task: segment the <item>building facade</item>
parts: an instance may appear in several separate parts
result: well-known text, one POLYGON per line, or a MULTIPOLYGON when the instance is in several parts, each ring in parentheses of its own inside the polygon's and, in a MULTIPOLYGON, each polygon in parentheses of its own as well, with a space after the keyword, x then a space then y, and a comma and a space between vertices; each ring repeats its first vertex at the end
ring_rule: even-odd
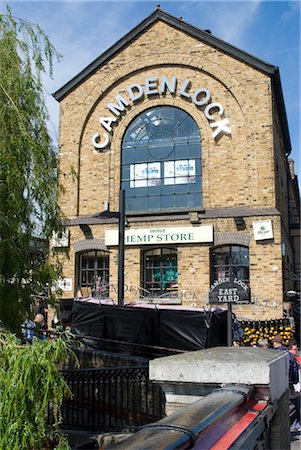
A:
POLYGON ((283 317, 284 292, 295 289, 300 222, 295 224, 292 232, 292 213, 298 222, 299 194, 292 161, 288 161, 291 148, 285 109, 278 69, 216 38, 208 31, 200 30, 158 9, 54 94, 60 105, 60 126, 59 149, 60 180, 64 190, 60 198, 60 204, 66 219, 66 240, 54 240, 55 249, 68 247, 70 257, 64 259, 63 297, 89 294, 117 300, 118 268, 118 229, 120 192, 125 191, 125 212, 124 303, 147 302, 209 308, 210 302, 234 302, 234 313, 241 319, 275 319, 283 317))

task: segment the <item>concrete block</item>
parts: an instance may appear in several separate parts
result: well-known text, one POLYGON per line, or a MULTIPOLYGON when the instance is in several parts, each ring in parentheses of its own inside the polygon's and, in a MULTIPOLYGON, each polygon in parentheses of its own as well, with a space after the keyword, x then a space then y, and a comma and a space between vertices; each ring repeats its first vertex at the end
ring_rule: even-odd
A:
POLYGON ((225 347, 217 347, 213 348, 160 358, 150 361, 150 380, 159 382, 163 387, 163 384, 174 384, 189 385, 197 383, 202 384, 238 384, 269 387, 270 396, 272 401, 279 399, 284 392, 288 389, 288 358, 285 352, 270 349, 225 347))

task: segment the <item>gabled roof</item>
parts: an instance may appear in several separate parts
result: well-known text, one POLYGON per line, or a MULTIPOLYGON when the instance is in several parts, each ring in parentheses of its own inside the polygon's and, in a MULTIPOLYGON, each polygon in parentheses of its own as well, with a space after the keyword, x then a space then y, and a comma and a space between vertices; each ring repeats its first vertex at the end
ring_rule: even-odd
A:
POLYGON ((165 12, 158 7, 154 12, 109 48, 78 74, 53 94, 56 100, 60 101, 89 77, 116 54, 121 51, 149 29, 154 24, 159 21, 165 22, 173 27, 186 33, 252 67, 264 73, 272 78, 272 86, 274 93, 286 147, 288 155, 291 151, 291 145, 281 83, 278 67, 270 64, 242 50, 237 48, 214 36, 209 32, 193 26, 165 12))

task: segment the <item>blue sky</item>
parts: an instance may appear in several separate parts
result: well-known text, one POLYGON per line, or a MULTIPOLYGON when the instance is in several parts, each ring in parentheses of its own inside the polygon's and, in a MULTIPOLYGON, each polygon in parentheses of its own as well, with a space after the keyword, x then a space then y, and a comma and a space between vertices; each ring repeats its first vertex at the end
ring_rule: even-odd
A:
MULTIPOLYGON (((300 137, 300 1, 266 1, 255 0, 251 1, 163 1, 159 3, 163 10, 193 25, 202 29, 210 29, 213 35, 269 63, 279 67, 287 114, 293 151, 291 156, 295 161, 295 171, 301 179, 300 137)), ((59 105, 50 95, 61 87, 95 59, 104 51, 154 11, 158 2, 146 0, 134 1, 54 1, 6 1, 11 7, 14 15, 38 24, 42 27, 59 53, 63 56, 62 62, 54 64, 54 79, 44 78, 45 96, 51 117, 50 132, 54 139, 58 138, 58 117, 59 105)), ((0 0, 0 13, 4 12, 6 4, 0 0)))

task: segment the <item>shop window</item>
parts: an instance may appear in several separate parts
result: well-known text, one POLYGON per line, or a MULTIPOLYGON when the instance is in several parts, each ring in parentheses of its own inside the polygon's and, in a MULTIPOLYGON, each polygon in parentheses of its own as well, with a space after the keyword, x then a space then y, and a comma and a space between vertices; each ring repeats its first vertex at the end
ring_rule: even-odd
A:
POLYGON ((149 109, 137 116, 129 126, 125 134, 122 145, 122 186, 126 194, 126 212, 132 212, 184 210, 202 207, 201 178, 201 140, 198 125, 192 117, 179 108, 167 106, 161 106, 149 109))
POLYGON ((177 250, 175 248, 154 248, 143 253, 143 296, 166 298, 164 297, 177 297, 178 283, 177 250))
POLYGON ((77 254, 77 262, 78 270, 77 272, 78 288, 83 296, 90 295, 104 297, 108 297, 109 293, 109 257, 108 252, 97 250, 89 250, 91 251, 77 254))
POLYGON ((236 278, 243 281, 247 284, 249 284, 249 248, 241 246, 233 245, 227 245, 225 246, 216 247, 211 250, 211 285, 214 281, 223 279, 228 278, 232 280, 236 278))

